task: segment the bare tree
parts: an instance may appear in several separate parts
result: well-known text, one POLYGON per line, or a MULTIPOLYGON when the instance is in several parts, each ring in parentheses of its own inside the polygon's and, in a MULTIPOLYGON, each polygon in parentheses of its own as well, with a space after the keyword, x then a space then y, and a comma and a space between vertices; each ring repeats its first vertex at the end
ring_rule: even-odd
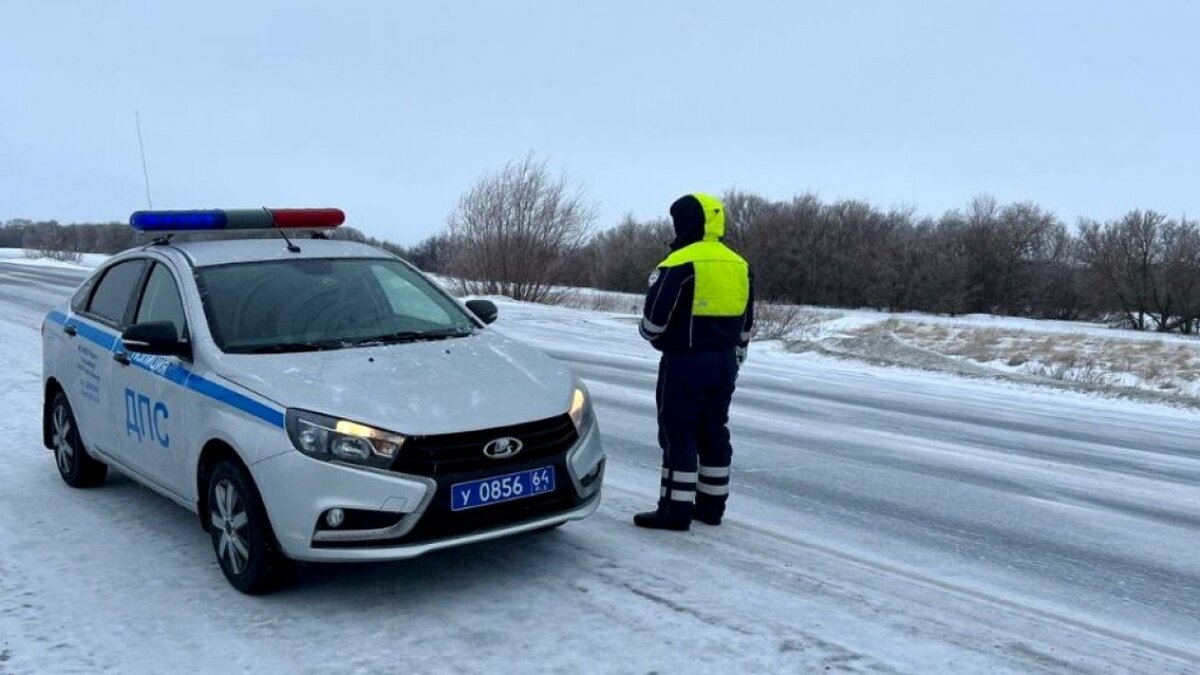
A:
POLYGON ((613 228, 601 231, 593 238, 588 247, 591 255, 584 261, 590 271, 588 278, 591 285, 604 289, 635 293, 646 291, 651 273, 668 252, 668 246, 674 235, 671 223, 663 218, 641 223, 631 215, 626 215, 622 222, 613 228))
POLYGON ((1155 280, 1151 306, 1158 330, 1163 331, 1178 330, 1186 334, 1194 332, 1195 326, 1200 319, 1200 229, 1195 221, 1182 220, 1168 222, 1160 231, 1161 264, 1155 271, 1155 280))
POLYGON ((1093 276, 1109 296, 1115 299, 1130 325, 1142 331, 1152 326, 1159 331, 1192 330, 1200 310, 1200 232, 1194 222, 1168 220, 1165 215, 1151 211, 1131 211, 1121 219, 1104 224, 1084 222, 1081 236, 1081 257, 1087 264, 1093 276))
POLYGON ((729 190, 723 194, 722 201, 725 206, 727 241, 736 247, 744 245, 755 223, 763 218, 764 214, 773 207, 771 202, 761 196, 741 190, 729 190))
POLYGON ((33 258, 47 258, 55 260, 70 262, 79 262, 81 255, 68 229, 53 221, 49 221, 36 224, 24 232, 23 239, 23 245, 25 249, 25 256, 33 258))
POLYGON ((462 196, 447 225, 454 252, 449 267, 450 272, 459 279, 464 293, 503 295, 522 301, 545 302, 552 300, 556 294, 555 286, 563 276, 570 259, 587 240, 596 217, 596 207, 587 200, 582 186, 573 185, 565 177, 551 178, 545 163, 530 154, 520 161, 510 163, 497 173, 484 176, 462 196))
POLYGON ((418 267, 427 272, 442 273, 446 272, 449 263, 453 256, 453 241, 447 234, 438 234, 427 238, 407 249, 404 257, 418 267))

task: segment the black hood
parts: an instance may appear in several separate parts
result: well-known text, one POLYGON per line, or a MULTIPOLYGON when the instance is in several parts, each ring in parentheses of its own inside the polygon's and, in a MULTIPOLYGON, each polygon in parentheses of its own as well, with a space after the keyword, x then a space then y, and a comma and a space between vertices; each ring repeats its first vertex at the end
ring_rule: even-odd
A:
POLYGON ((676 236, 670 245, 671 250, 676 250, 700 241, 704 238, 706 217, 701 202, 693 195, 687 195, 675 201, 670 207, 670 211, 676 236))

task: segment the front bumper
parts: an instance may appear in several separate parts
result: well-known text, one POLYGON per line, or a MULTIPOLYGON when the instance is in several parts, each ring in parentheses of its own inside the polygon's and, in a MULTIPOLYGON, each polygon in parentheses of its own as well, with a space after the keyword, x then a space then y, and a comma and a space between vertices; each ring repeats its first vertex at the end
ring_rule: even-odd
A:
POLYGON ((254 464, 252 469, 279 544, 289 558, 307 561, 379 561, 412 558, 431 551, 499 538, 588 517, 599 506, 605 459, 598 427, 594 422, 581 439, 557 457, 533 461, 530 466, 506 466, 500 474, 552 463, 561 477, 557 489, 543 499, 518 500, 458 514, 449 513, 447 490, 453 479, 440 479, 366 469, 311 459, 298 452, 287 452, 254 464), (373 529, 347 530, 319 529, 319 520, 326 511, 334 507, 376 514, 386 520, 391 513, 393 522, 373 529))

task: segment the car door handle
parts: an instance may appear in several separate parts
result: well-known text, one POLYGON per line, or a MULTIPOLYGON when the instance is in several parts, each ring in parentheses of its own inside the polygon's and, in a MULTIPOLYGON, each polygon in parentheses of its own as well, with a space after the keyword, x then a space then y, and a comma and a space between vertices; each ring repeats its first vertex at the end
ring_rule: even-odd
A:
POLYGON ((126 366, 130 364, 131 362, 130 358, 127 352, 123 351, 113 352, 113 360, 121 364, 126 366))
POLYGON ((72 337, 76 335, 78 331, 74 324, 64 324, 63 328, 63 332, 72 337))

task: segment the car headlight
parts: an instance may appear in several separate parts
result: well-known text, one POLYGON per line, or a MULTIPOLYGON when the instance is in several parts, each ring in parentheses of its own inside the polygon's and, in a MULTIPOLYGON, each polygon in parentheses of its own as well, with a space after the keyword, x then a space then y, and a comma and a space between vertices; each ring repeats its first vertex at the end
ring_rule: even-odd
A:
POLYGON ((570 408, 568 412, 580 437, 584 434, 593 423, 595 418, 589 395, 586 389, 581 383, 577 383, 573 391, 570 408))
POLYGON ((297 450, 311 457, 327 461, 337 460, 379 468, 388 468, 395 460, 405 441, 404 436, 353 422, 306 411, 289 409, 286 414, 286 426, 289 437, 297 450))

